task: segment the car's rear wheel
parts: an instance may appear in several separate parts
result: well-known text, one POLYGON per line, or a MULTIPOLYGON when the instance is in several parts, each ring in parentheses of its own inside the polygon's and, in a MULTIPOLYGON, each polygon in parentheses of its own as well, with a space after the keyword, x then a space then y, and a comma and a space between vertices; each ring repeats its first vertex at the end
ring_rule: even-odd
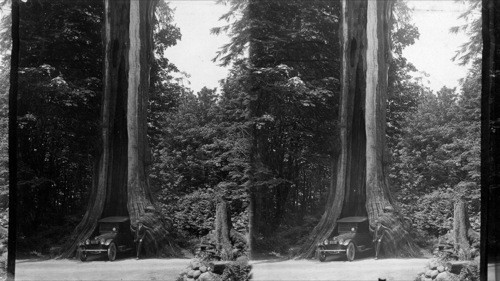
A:
POLYGON ((116 258, 117 253, 117 249, 115 243, 113 242, 111 242, 108 247, 107 253, 109 261, 114 261, 116 258))
POLYGON ((350 242, 347 247, 346 254, 347 260, 349 261, 353 261, 355 258, 356 252, 356 248, 353 242, 350 242))

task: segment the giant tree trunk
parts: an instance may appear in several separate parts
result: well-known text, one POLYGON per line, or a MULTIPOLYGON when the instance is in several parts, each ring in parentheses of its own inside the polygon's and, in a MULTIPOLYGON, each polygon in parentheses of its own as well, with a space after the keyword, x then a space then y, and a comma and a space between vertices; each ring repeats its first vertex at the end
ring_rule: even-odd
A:
MULTIPOLYGON (((260 213, 257 206, 262 206, 262 199, 261 188, 257 183, 259 175, 259 171, 262 167, 260 155, 257 144, 256 135, 257 133, 255 128, 250 128, 252 139, 249 149, 249 166, 246 172, 246 177, 249 179, 246 183, 246 190, 249 202, 248 209, 248 236, 247 238, 249 250, 249 255, 251 259, 255 257, 256 243, 256 239, 260 229, 260 213)), ((251 115, 255 112, 254 108, 257 99, 250 102, 250 107, 249 111, 251 115)))
POLYGON ((104 44, 105 48, 104 75, 104 88, 102 108, 102 120, 101 135, 102 147, 99 160, 94 169, 94 181, 86 213, 74 232, 64 256, 71 256, 75 251, 78 242, 87 239, 95 229, 98 219, 109 216, 129 216, 133 227, 140 221, 151 230, 144 240, 144 247, 148 255, 159 253, 162 245, 168 244, 167 224, 158 211, 152 198, 147 178, 147 167, 150 163, 150 153, 147 143, 147 129, 146 118, 149 84, 150 62, 153 57, 152 35, 154 10, 157 0, 105 0, 104 44))
POLYGON ((337 175, 336 182, 332 182, 325 212, 301 250, 301 257, 309 257, 314 254, 317 243, 322 242, 333 233, 338 217, 355 216, 367 216, 371 222, 378 218, 389 230, 382 245, 387 255, 415 255, 417 250, 396 212, 384 212, 384 210, 394 210, 387 179, 386 166, 385 121, 388 59, 390 55, 389 22, 392 9, 392 1, 342 0, 342 61, 340 127, 341 150, 337 165, 337 175))
MULTIPOLYGON (((500 5, 499 1, 493 0, 482 0, 482 21, 483 25, 482 34, 483 41, 482 74, 481 115, 481 232, 481 243, 480 276, 481 280, 487 280, 488 263, 500 261, 500 206, 497 201, 500 196, 500 91, 498 90, 500 85, 500 17, 497 16, 500 12, 500 5)), ((500 277, 500 270, 496 268, 496 275, 500 277)))
POLYGON ((255 194, 253 190, 250 186, 250 184, 248 184, 248 188, 246 189, 248 196, 249 203, 248 208, 248 232, 247 237, 249 252, 249 257, 250 259, 254 258, 255 240, 254 234, 256 234, 255 223, 255 204, 256 206, 255 194))

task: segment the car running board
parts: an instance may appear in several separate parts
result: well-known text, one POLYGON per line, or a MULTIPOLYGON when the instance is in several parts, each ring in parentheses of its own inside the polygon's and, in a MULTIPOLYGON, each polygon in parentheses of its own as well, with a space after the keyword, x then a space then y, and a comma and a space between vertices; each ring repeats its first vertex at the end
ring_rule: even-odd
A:
POLYGON ((118 246, 118 250, 121 252, 131 251, 133 248, 128 248, 125 246, 118 246))

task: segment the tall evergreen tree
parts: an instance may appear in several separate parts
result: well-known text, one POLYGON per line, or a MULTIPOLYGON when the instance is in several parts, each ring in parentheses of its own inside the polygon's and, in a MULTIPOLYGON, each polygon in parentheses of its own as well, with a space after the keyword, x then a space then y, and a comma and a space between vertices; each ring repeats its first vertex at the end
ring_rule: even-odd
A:
POLYGON ((311 256, 315 251, 317 244, 330 236, 333 232, 338 218, 348 216, 367 216, 372 224, 377 219, 388 228, 387 238, 383 242, 386 255, 415 255, 417 250, 396 207, 388 185, 387 170, 387 159, 385 135, 386 98, 388 67, 388 59, 390 55, 389 24, 393 1, 343 1, 342 3, 342 89, 340 118, 341 153, 339 159, 336 184, 332 186, 325 213, 305 244, 302 249, 303 256, 311 256))
POLYGON ((94 182, 86 214, 75 230, 65 255, 71 255, 80 241, 87 239, 95 229, 99 218, 110 216, 129 216, 133 227, 140 223, 151 229, 144 243, 147 254, 160 254, 165 246, 171 254, 174 250, 168 240, 168 223, 163 218, 156 204, 149 186, 147 175, 151 159, 147 136, 147 124, 146 120, 150 82, 150 64, 153 59, 153 31, 154 25, 153 18, 157 1, 108 1, 104 1, 104 46, 105 50, 104 69, 101 140, 100 158, 95 167, 94 182))

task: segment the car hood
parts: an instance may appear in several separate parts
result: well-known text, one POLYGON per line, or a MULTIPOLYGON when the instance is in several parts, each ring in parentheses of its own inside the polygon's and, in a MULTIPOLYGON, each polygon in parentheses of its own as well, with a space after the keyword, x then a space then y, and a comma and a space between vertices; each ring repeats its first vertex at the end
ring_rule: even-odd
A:
POLYGON ((356 233, 352 232, 348 232, 350 233, 345 233, 335 236, 334 239, 336 238, 338 240, 344 240, 351 239, 355 237, 356 233))
POLYGON ((105 240, 112 239, 116 237, 117 233, 109 232, 108 233, 104 233, 99 235, 94 238, 95 240, 99 240, 103 239, 105 240))

